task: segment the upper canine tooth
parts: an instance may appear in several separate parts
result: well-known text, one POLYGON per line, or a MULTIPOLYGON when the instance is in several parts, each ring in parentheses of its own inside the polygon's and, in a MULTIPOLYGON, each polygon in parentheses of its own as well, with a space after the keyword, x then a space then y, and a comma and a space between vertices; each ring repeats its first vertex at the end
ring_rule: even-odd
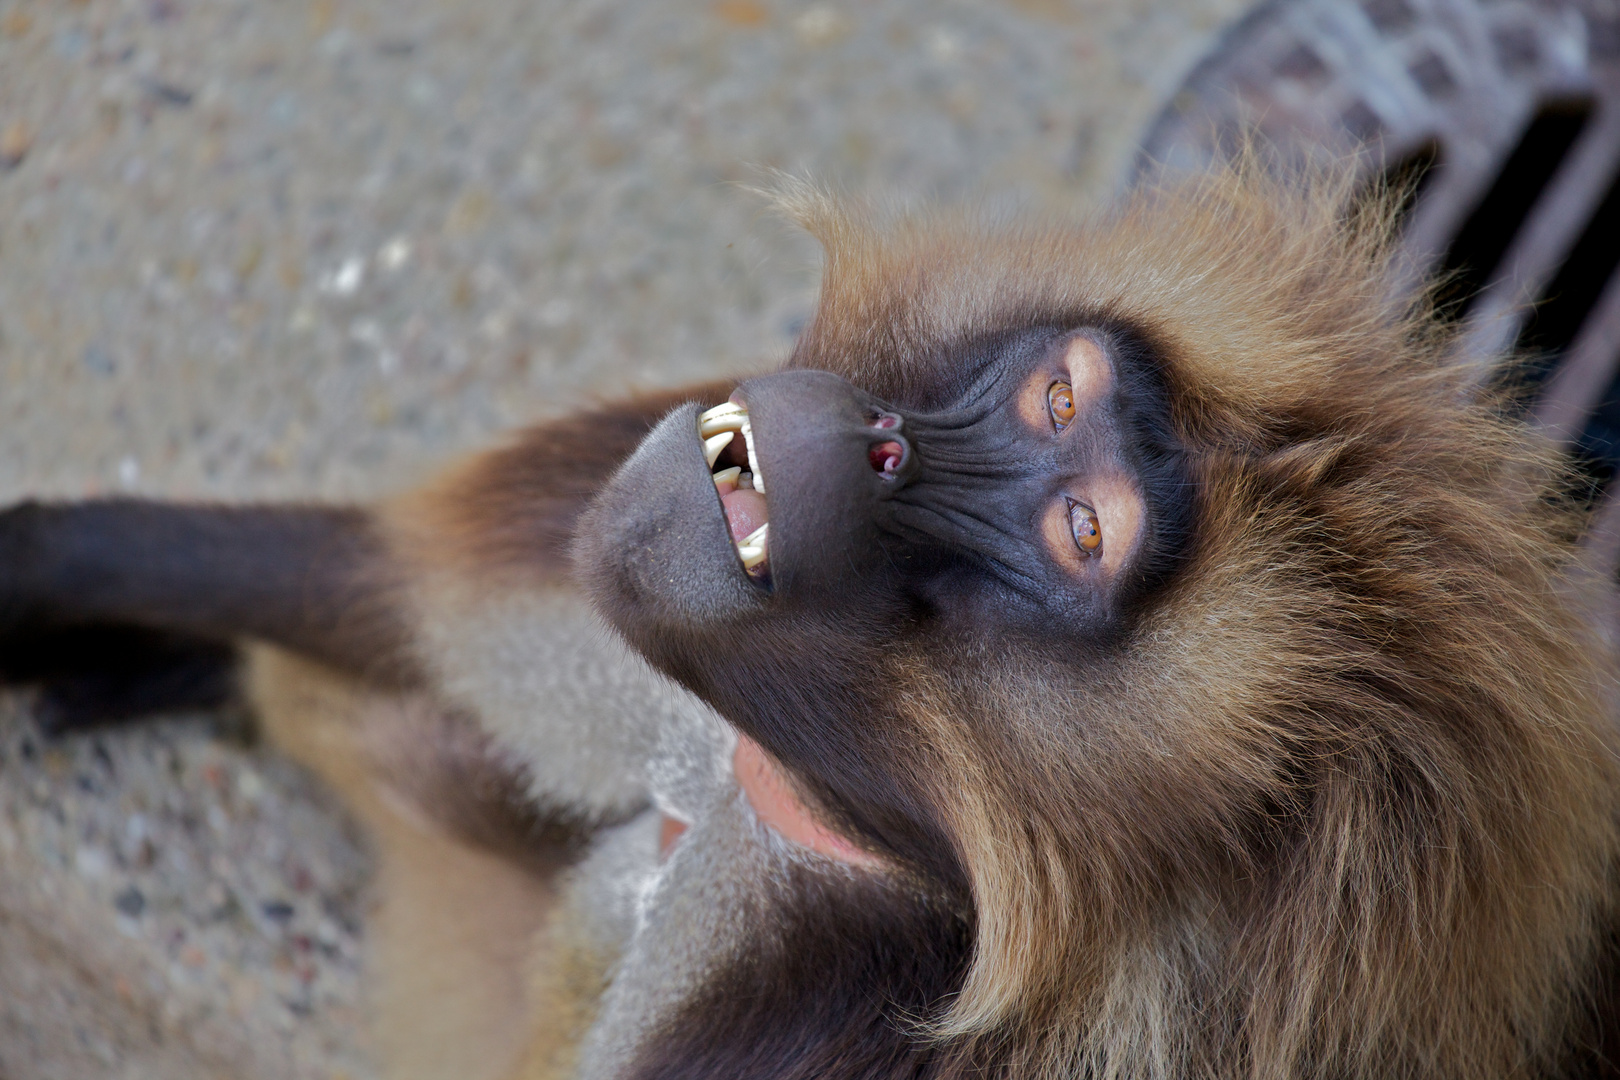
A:
POLYGON ((743 406, 728 400, 701 413, 699 417, 700 422, 731 413, 743 413, 747 411, 743 406))
POLYGON ((704 453, 708 466, 712 468, 720 454, 734 438, 734 432, 726 431, 704 439, 704 453))
POLYGON ((741 432, 744 439, 747 456, 753 478, 753 489, 761 495, 765 495, 765 487, 754 445, 751 423, 745 419, 741 427, 741 432))
POLYGON ((738 431, 748 418, 746 412, 738 411, 704 419, 700 423, 699 430, 702 437, 707 438, 721 431, 738 431))

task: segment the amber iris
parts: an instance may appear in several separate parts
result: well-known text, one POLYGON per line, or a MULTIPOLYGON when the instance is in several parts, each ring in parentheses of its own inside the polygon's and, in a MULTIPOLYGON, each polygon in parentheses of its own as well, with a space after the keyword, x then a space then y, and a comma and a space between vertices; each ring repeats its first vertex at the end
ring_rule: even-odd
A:
POLYGON ((1052 384, 1048 391, 1049 410, 1056 430, 1061 431, 1071 423, 1075 415, 1074 395, 1070 384, 1063 382, 1057 382, 1052 384))
POLYGON ((1081 553, 1089 556, 1097 554, 1102 542, 1100 523, 1096 514, 1092 509, 1070 499, 1068 503, 1072 534, 1081 553))

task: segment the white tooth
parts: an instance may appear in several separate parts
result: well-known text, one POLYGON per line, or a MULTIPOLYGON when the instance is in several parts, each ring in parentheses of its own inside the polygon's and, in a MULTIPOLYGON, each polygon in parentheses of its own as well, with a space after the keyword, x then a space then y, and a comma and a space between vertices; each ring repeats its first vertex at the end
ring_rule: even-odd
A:
POLYGON ((719 417, 736 413, 746 413, 744 407, 728 400, 701 413, 699 417, 700 423, 719 417))
POLYGON ((729 482, 736 483, 742 471, 740 466, 733 466, 713 474, 713 480, 717 487, 729 482))
POLYGON ((747 420, 746 412, 724 414, 701 421, 699 430, 702 437, 707 438, 721 431, 737 431, 747 420))
POLYGON ((753 476, 753 489, 761 495, 765 494, 765 487, 754 446, 751 423, 745 420, 741 428, 751 472, 753 476))
POLYGON ((745 567, 751 569, 763 562, 767 553, 767 543, 766 539, 768 527, 768 523, 761 526, 737 543, 738 554, 745 567))
POLYGON ((726 448, 734 438, 734 432, 727 431, 704 439, 704 453, 708 466, 712 468, 722 450, 726 448))
POLYGON ((739 488, 753 490, 753 477, 751 473, 747 472, 742 472, 738 479, 738 484, 739 488))

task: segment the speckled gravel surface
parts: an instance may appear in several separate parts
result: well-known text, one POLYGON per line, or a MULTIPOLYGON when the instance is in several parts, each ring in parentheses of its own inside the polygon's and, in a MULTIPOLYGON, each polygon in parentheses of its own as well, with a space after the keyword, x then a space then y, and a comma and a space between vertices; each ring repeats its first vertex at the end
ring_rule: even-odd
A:
MULTIPOLYGON (((512 425, 622 389, 760 367, 780 357, 808 312, 815 254, 738 186, 769 168, 811 173, 861 193, 1047 209, 1104 197, 1118 182, 1141 127, 1245 0, 885 0, 842 4, 731 0, 650 4, 491 0, 0 0, 0 503, 28 494, 72 496, 118 491, 185 497, 367 497, 395 489, 512 425)), ((363 938, 365 857, 342 819, 308 780, 272 755, 217 736, 221 718, 190 718, 46 746, 32 731, 24 695, 0 703, 0 1077, 367 1076, 355 969, 363 938)))
POLYGON ((334 1075, 366 1067, 356 1039, 365 852, 345 828, 327 796, 293 765, 273 755, 248 753, 222 733, 218 718, 176 719, 149 729, 138 738, 98 736, 43 742, 14 700, 0 703, 0 919, 0 967, 6 968, 0 1075, 100 1075, 116 1064, 138 1075, 334 1075), (14 977, 42 967, 33 958, 49 956, 62 977, 17 987, 14 977), (101 939, 86 950, 82 935, 101 939))

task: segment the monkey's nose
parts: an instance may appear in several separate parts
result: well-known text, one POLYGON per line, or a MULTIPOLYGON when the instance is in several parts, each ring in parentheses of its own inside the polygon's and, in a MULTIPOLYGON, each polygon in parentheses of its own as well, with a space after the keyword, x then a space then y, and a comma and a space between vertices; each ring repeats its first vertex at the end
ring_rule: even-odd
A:
POLYGON ((904 458, 905 447, 897 441, 887 441, 869 448, 868 459, 874 470, 885 476, 894 476, 904 458))
POLYGON ((909 479, 916 471, 915 457, 910 442, 901 432, 904 426, 904 418, 896 412, 881 408, 873 410, 868 422, 874 437, 883 440, 874 442, 868 447, 867 456, 870 467, 885 480, 898 485, 909 479))

